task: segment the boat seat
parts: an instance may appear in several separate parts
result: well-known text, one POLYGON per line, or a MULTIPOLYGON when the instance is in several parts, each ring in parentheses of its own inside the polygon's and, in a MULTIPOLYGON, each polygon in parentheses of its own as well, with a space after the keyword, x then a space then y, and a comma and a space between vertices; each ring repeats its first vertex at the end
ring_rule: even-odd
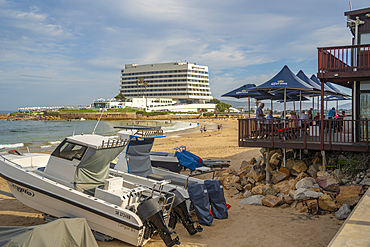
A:
MULTIPOLYGON (((172 184, 185 187, 187 179, 185 178, 173 176, 169 174, 161 173, 152 173, 154 174, 150 174, 146 177, 148 178, 159 181, 166 180, 170 180, 172 184)), ((188 184, 195 183, 197 182, 191 181, 189 179, 188 184)))

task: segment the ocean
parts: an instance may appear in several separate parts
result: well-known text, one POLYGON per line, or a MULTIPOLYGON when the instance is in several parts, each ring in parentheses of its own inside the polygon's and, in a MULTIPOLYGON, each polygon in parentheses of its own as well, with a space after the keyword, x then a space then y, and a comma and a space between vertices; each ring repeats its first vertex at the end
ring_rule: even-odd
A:
MULTIPOLYGON (((6 149, 18 149, 22 150, 28 148, 32 151, 38 151, 42 150, 49 151, 53 150, 65 137, 74 135, 73 133, 77 135, 82 133, 87 134, 91 134, 97 122, 96 120, 74 121, 14 121, 0 120, 0 151, 6 149)), ((197 124, 179 121, 172 121, 171 123, 167 121, 139 121, 138 124, 148 126, 153 126, 160 125, 165 133, 196 127, 197 124)), ((95 131, 95 134, 106 136, 115 136, 120 129, 112 128, 115 126, 131 125, 134 121, 125 121, 100 121, 95 131)))

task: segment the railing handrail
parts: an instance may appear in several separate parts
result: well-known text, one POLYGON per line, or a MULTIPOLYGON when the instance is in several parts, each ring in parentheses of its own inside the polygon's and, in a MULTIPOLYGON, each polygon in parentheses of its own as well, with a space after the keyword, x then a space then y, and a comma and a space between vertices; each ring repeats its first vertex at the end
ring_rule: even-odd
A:
POLYGON ((318 50, 326 50, 333 49, 331 50, 342 49, 348 49, 355 48, 370 47, 370 44, 363 44, 359 45, 352 45, 338 46, 322 47, 317 47, 318 50))
POLYGON ((240 146, 244 146, 246 142, 251 143, 247 145, 258 146, 261 142, 262 147, 293 146, 289 148, 298 148, 305 149, 314 146, 317 150, 319 144, 321 149, 332 150, 333 146, 338 149, 339 146, 343 147, 343 151, 347 150, 349 145, 355 147, 352 145, 360 145, 363 149, 369 150, 369 120, 333 119, 316 120, 304 119, 254 119, 239 119, 238 141, 240 146), (321 131, 321 125, 325 131, 321 131), (297 143, 296 147, 292 144, 297 143), (287 145, 282 143, 287 143, 287 145))

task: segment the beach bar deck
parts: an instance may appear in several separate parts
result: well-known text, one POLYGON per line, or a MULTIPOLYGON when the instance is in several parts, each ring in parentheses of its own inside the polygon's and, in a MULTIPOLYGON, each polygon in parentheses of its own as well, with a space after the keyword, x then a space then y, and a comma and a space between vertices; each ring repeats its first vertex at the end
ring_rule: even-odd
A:
POLYGON ((369 152, 369 120, 348 120, 340 119, 324 120, 321 126, 322 121, 294 120, 290 120, 276 119, 272 120, 260 119, 238 119, 238 142, 240 147, 284 148, 336 151, 369 152))

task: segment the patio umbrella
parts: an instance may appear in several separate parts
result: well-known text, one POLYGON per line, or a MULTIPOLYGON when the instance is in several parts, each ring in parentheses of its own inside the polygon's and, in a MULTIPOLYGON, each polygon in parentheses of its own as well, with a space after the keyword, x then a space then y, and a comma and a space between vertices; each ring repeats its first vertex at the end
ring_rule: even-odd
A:
POLYGON ((260 93, 255 91, 249 91, 250 88, 253 88, 257 85, 253 84, 246 84, 242 86, 229 92, 225 94, 221 95, 221 97, 233 97, 239 99, 248 97, 249 116, 250 119, 250 97, 252 96, 256 96, 260 95, 260 93))
MULTIPOLYGON (((310 91, 310 96, 314 99, 315 96, 321 95, 321 86, 320 86, 316 83, 306 76, 302 70, 300 70, 297 75, 298 77, 310 85, 315 89, 312 93, 310 91)), ((302 111, 302 105, 300 100, 300 111, 302 111)), ((301 90, 300 92, 300 96, 302 94, 301 90)), ((313 101, 313 105, 314 104, 314 100, 313 101)), ((314 105, 313 106, 314 109, 314 105)))
POLYGON ((270 93, 272 92, 277 93, 277 92, 284 93, 284 119, 286 116, 286 101, 287 93, 301 91, 314 91, 313 87, 298 77, 289 69, 286 64, 279 73, 272 78, 266 82, 250 90, 257 90, 261 91, 262 90, 266 91, 270 93))
POLYGON ((332 96, 328 96, 323 99, 326 101, 326 109, 328 108, 327 106, 327 102, 330 101, 336 101, 336 107, 338 108, 336 108, 338 111, 339 100, 352 100, 352 98, 351 97, 341 96, 334 96, 330 95, 332 96))

